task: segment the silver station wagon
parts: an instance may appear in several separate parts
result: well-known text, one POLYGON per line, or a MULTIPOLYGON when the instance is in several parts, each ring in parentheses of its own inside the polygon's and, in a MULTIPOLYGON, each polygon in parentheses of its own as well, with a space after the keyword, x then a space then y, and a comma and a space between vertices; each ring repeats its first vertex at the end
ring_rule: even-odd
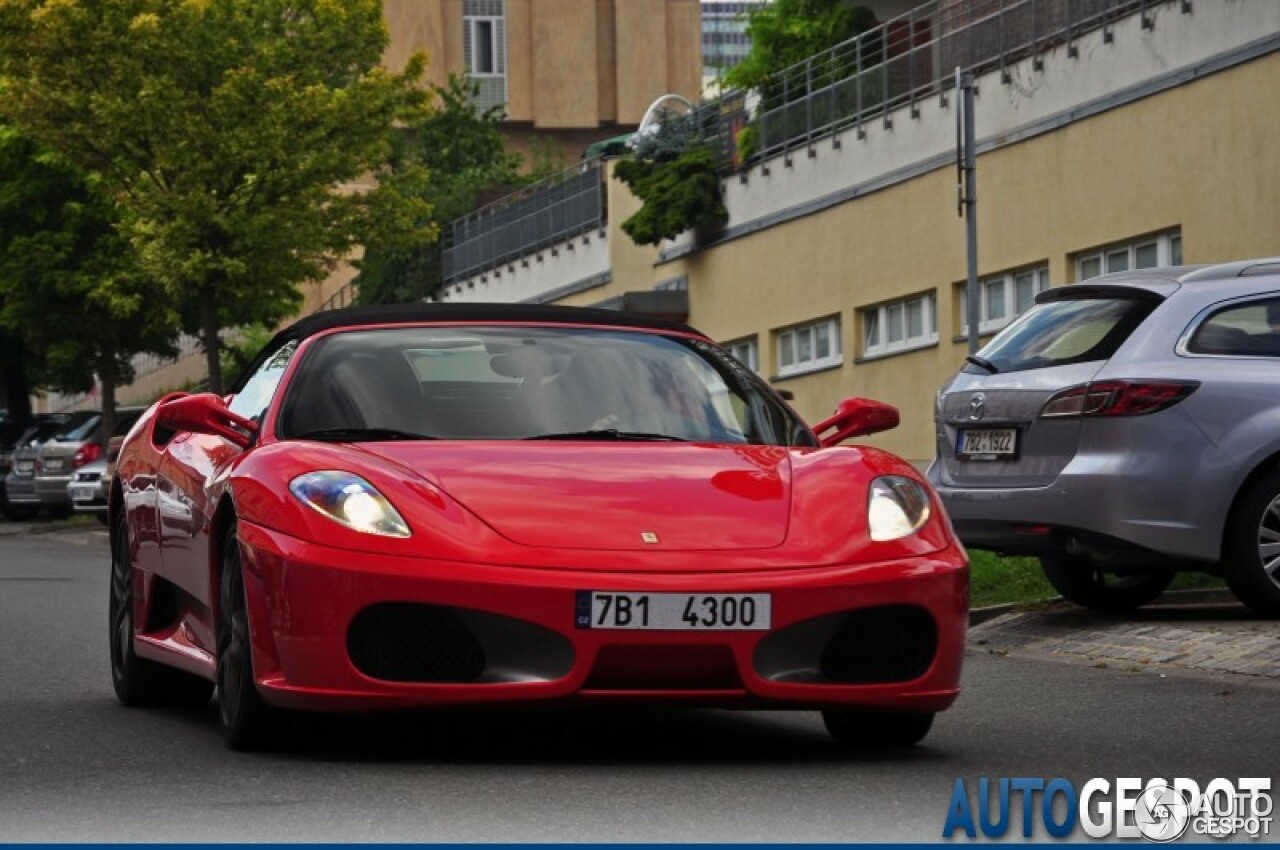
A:
POLYGON ((1178 569, 1220 573, 1241 601, 1267 616, 1280 616, 1280 258, 1210 266, 1155 269, 1116 274, 1040 293, 1035 306, 997 335, 940 390, 936 405, 937 457, 928 472, 966 546, 1039 557, 1049 581, 1067 599, 1092 609, 1123 610, 1149 603, 1165 589, 1178 569))

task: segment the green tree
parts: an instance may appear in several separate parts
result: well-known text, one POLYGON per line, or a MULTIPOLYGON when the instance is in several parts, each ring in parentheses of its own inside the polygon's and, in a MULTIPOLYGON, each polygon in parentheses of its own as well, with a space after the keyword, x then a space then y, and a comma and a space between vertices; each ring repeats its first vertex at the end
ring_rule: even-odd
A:
MULTIPOLYGON (((450 75, 446 85, 430 87, 433 109, 423 121, 398 131, 384 184, 399 196, 420 197, 430 208, 429 214, 414 224, 438 236, 452 220, 473 211, 485 196, 512 189, 526 179, 520 175, 521 156, 508 152, 498 126, 504 115, 500 106, 481 111, 473 102, 474 85, 458 75, 450 75)), ((355 283, 360 304, 399 303, 418 300, 433 294, 443 281, 442 259, 438 242, 391 246, 375 239, 367 245, 355 283)), ((383 234, 395 234, 390 228, 382 228, 383 234)))
POLYGON ((93 387, 95 374, 102 387, 103 447, 113 431, 117 385, 133 380, 132 357, 138 353, 173 354, 174 319, 162 286, 140 269, 134 249, 118 232, 116 206, 99 192, 96 185, 60 158, 9 128, 0 126, 0 322, 12 341, 20 342, 28 360, 26 366, 40 384, 68 392, 83 392, 93 387))
POLYGON ((430 238, 424 199, 385 187, 363 192, 352 184, 379 173, 389 154, 391 130, 400 121, 413 121, 426 100, 415 84, 423 69, 421 56, 397 74, 379 66, 388 40, 379 0, 0 0, 0 113, 17 128, 60 153, 85 173, 95 174, 123 211, 119 229, 136 249, 143 267, 173 292, 183 330, 199 335, 206 352, 211 389, 222 392, 219 333, 223 327, 280 320, 295 311, 300 299, 296 284, 319 278, 363 240, 399 246, 430 238))
MULTIPOLYGON (((762 88, 768 80, 787 68, 837 44, 850 39, 875 26, 877 22, 873 12, 851 0, 775 0, 748 13, 747 34, 751 42, 750 54, 725 74, 725 85, 735 88, 762 88)), ((871 63, 872 57, 864 57, 864 66, 871 63)))

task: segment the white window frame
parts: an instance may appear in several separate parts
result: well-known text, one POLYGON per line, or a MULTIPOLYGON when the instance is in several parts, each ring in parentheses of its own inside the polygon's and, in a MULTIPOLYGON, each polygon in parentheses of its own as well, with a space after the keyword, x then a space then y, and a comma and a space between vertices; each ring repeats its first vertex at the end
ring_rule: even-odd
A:
POLYGON ((721 347, 754 372, 759 372, 759 344, 757 335, 740 338, 722 343, 721 347))
POLYGON ((464 16, 464 26, 467 30, 467 37, 463 43, 469 49, 464 61, 468 76, 477 79, 506 78, 505 37, 501 31, 505 28, 505 20, 503 16, 484 15, 464 16), (480 71, 475 66, 476 46, 479 41, 479 26, 482 22, 490 24, 490 36, 489 40, 493 62, 493 71, 480 71))
MULTIPOLYGON (((1017 278, 1030 274, 1033 278, 1033 296, 1050 288, 1048 264, 1042 264, 1023 268, 979 279, 980 307, 979 333, 985 335, 997 332, 1023 313, 1017 309, 1017 278), (1000 297, 1004 312, 1000 318, 991 318, 991 290, 994 284, 1000 284, 1000 297)), ((962 283, 954 287, 960 307, 960 336, 968 333, 966 294, 966 284, 962 283)))
POLYGON ((1180 230, 1174 230, 1099 247, 1077 254, 1074 262, 1075 280, 1079 282, 1114 272, 1136 270, 1137 252, 1141 249, 1154 246, 1157 252, 1156 265, 1142 267, 1149 268, 1182 264, 1182 239, 1180 230), (1124 254, 1125 269, 1111 267, 1113 256, 1124 254), (1086 277, 1085 266, 1097 261, 1099 272, 1086 277))
POLYGON ((777 330, 774 335, 778 377, 786 377, 821 370, 842 364, 841 322, 838 315, 777 330), (817 329, 826 325, 830 343, 828 355, 824 357, 817 356, 817 329), (800 360, 801 338, 807 335, 809 339, 809 359, 800 360), (791 363, 784 365, 785 357, 789 352, 791 363))
POLYGON ((931 291, 862 308, 857 311, 862 332, 862 352, 864 358, 871 358, 909 351, 934 345, 938 342, 937 326, 936 293, 931 291), (908 318, 910 305, 921 302, 923 306, 922 335, 910 336, 908 318), (902 339, 889 341, 889 320, 896 307, 900 308, 902 339), (870 324, 873 317, 876 323, 876 333, 873 341, 870 324))

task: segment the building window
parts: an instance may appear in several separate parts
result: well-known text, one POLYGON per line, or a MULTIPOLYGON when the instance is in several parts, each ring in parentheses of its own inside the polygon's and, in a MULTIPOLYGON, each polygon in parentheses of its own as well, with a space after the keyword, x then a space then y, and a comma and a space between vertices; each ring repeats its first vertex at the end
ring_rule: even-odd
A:
POLYGON ((506 104, 505 0, 464 0, 463 15, 463 51, 466 70, 477 90, 473 98, 477 108, 486 109, 506 104))
POLYGON ((1164 266, 1175 266, 1183 264, 1181 232, 1173 231, 1168 233, 1151 236, 1125 243, 1121 243, 1081 253, 1076 258, 1076 280, 1081 281, 1111 273, 1164 266))
POLYGON ((872 357, 921 347, 937 343, 936 297, 934 293, 928 293, 861 309, 863 339, 863 356, 872 357))
MULTIPOLYGON (((980 314, 979 332, 983 334, 994 333, 1033 306, 1036 295, 1049 287, 1048 265, 1034 267, 987 277, 979 280, 980 314)), ((955 286, 956 300, 960 308, 960 334, 968 333, 966 290, 966 284, 962 283, 955 286)))
POLYGON ((736 359, 753 371, 758 371, 758 341, 756 336, 723 343, 722 347, 736 359))
POLYGON ((777 348, 778 376, 793 375, 841 364, 840 317, 831 317, 779 331, 776 336, 777 348))

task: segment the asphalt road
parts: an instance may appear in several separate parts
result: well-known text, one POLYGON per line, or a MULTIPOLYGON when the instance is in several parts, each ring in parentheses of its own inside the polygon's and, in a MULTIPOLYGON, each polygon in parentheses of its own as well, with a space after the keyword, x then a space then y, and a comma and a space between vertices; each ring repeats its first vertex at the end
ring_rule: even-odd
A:
POLYGON ((1275 777, 1280 750, 1279 689, 1266 683, 1117 670, 992 654, 976 646, 967 661, 964 695, 953 710, 940 717, 925 745, 910 751, 841 756, 832 751, 816 714, 705 711, 565 712, 314 720, 301 723, 283 750, 259 756, 230 753, 220 744, 214 711, 128 710, 117 705, 111 692, 106 644, 107 555, 101 531, 0 538, 0 840, 139 841, 351 840, 356 841, 752 841, 938 840, 956 778, 1062 776, 1079 784, 1091 777, 1275 777))

